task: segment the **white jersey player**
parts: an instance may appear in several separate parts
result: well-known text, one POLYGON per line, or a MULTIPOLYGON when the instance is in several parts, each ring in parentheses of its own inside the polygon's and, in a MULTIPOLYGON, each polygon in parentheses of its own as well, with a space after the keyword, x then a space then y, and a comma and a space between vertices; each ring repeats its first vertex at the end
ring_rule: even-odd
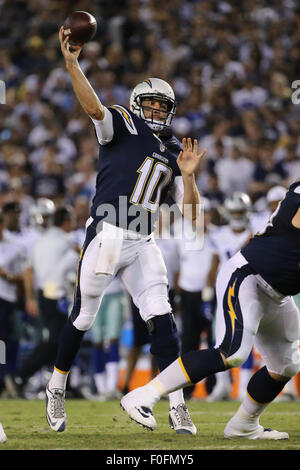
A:
POLYGON ((224 205, 224 214, 228 222, 226 225, 216 228, 212 233, 210 238, 214 253, 208 278, 209 278, 209 284, 212 288, 215 284, 216 277, 223 264, 229 259, 240 249, 245 245, 252 236, 252 232, 250 227, 251 201, 248 195, 244 193, 238 192, 225 200, 224 205))
POLYGON ((23 248, 26 257, 29 257, 32 249, 37 240, 39 239, 44 230, 48 228, 52 223, 52 218, 55 211, 55 206, 52 200, 45 198, 39 198, 29 207, 29 226, 27 227, 21 228, 19 222, 20 211, 21 209, 18 203, 8 203, 4 209, 7 214, 11 214, 9 219, 6 223, 6 227, 5 234, 6 238, 16 243, 23 248), (11 207, 11 209, 7 211, 7 207, 11 207))

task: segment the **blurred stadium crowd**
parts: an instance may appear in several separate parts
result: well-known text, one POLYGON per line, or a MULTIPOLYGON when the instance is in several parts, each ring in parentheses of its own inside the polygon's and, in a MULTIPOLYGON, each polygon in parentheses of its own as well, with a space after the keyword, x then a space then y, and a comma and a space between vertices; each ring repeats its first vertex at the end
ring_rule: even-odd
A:
MULTIPOLYGON (((292 102, 292 81, 300 78, 300 9, 297 0, 226 0, 92 0, 71 1, 45 0, 0 0, 1 19, 0 28, 0 79, 6 84, 6 105, 0 107, 0 209, 7 208, 7 203, 16 202, 20 205, 20 230, 26 230, 32 224, 32 208, 39 197, 50 198, 57 207, 71 205, 74 211, 74 230, 82 230, 87 217, 97 175, 98 147, 90 119, 84 114, 75 98, 59 47, 58 30, 69 13, 76 10, 87 10, 98 19, 98 30, 95 39, 85 46, 80 57, 81 67, 106 107, 117 103, 127 106, 132 88, 147 77, 161 77, 173 86, 177 101, 177 112, 173 122, 174 134, 179 138, 186 136, 197 138, 200 146, 208 150, 197 177, 198 190, 210 201, 213 212, 213 224, 225 223, 222 218, 224 201, 236 191, 247 193, 251 198, 253 214, 267 211, 266 195, 271 188, 279 185, 287 188, 300 174, 300 108, 292 102)), ((26 322, 27 313, 23 311, 20 317, 26 322)))

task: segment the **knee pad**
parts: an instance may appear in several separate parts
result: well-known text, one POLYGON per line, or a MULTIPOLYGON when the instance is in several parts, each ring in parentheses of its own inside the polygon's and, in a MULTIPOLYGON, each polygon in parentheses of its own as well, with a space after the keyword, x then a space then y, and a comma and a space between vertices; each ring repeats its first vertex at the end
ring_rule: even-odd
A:
POLYGON ((180 353, 180 345, 178 331, 172 314, 169 313, 161 316, 154 317, 146 322, 150 338, 151 346, 150 351, 156 358, 160 370, 162 370, 175 360, 176 360, 180 353))
MULTIPOLYGON (((231 369, 232 368, 239 367, 243 365, 247 360, 251 351, 252 350, 248 348, 250 347, 241 347, 238 351, 231 356, 230 355, 226 357, 227 356, 223 353, 225 355, 227 362, 231 369)), ((224 352, 221 350, 220 348, 220 352, 224 352)))
POLYGON ((293 352, 291 355, 291 360, 290 364, 286 366, 282 375, 292 378, 294 376, 299 372, 300 368, 300 353, 299 348, 298 341, 293 342, 293 352))
POLYGON ((82 331, 86 331, 91 328, 94 322, 98 312, 102 298, 103 297, 91 297, 82 295, 79 303, 78 300, 74 306, 71 315, 71 319, 74 325, 78 330, 82 331))
POLYGON ((139 296, 135 298, 135 304, 139 307, 140 314, 143 319, 146 323, 148 319, 158 318, 162 316, 167 312, 171 312, 171 306, 168 299, 168 295, 167 284, 155 284, 157 285, 150 286, 139 296))
POLYGON ((300 370, 300 366, 299 362, 294 362, 296 363, 292 363, 284 368, 280 375, 291 378, 296 375, 299 371, 300 370))
POLYGON ((86 331, 89 329, 90 329, 94 322, 95 318, 95 316, 82 313, 76 318, 76 319, 73 323, 74 327, 81 331, 86 331))
POLYGON ((253 345, 253 334, 245 328, 243 330, 243 335, 242 340, 238 348, 232 354, 231 349, 231 345, 225 350, 223 349, 222 344, 217 347, 220 351, 226 358, 228 365, 232 368, 239 367, 243 365, 247 360, 251 352, 253 345))
POLYGON ((290 348, 289 354, 284 355, 282 354, 280 358, 282 360, 274 362, 276 364, 269 364, 266 362, 268 369, 274 373, 279 375, 283 377, 291 378, 299 372, 300 368, 300 352, 298 344, 298 341, 295 341, 290 348))

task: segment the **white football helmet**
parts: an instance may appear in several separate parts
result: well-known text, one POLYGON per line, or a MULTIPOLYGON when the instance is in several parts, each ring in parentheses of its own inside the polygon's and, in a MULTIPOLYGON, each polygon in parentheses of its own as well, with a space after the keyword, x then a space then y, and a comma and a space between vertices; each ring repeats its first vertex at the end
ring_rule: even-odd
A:
POLYGON ((37 199, 37 200, 30 208, 30 225, 37 227, 43 227, 51 225, 53 217, 55 210, 55 205, 53 201, 47 198, 42 197, 37 199))
POLYGON ((240 229, 245 229, 249 224, 252 206, 251 200, 249 196, 245 193, 241 192, 234 192, 231 196, 225 199, 224 206, 225 216, 229 223, 231 228, 239 230, 240 229))
POLYGON ((140 118, 146 122, 153 131, 162 131, 170 126, 176 110, 175 95, 173 89, 168 83, 161 79, 155 78, 149 78, 136 85, 131 94, 130 99, 130 110, 140 118), (152 118, 145 118, 142 105, 142 100, 148 98, 156 98, 167 102, 168 106, 167 115, 164 122, 156 120, 152 118))

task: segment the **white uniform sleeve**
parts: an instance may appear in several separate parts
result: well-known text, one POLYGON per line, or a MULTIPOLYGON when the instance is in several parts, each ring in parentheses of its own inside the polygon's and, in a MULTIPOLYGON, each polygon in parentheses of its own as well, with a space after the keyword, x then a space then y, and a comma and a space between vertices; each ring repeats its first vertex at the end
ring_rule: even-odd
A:
POLYGON ((174 182, 171 189, 171 195, 175 202, 178 206, 180 211, 182 212, 183 201, 184 197, 184 188, 182 176, 176 176, 174 180, 174 182))
POLYGON ((94 124, 97 137, 99 144, 104 145, 110 142, 113 138, 114 132, 113 125, 113 121, 112 114, 108 108, 104 107, 104 111, 105 111, 103 120, 96 120, 92 118, 91 118, 94 124))

